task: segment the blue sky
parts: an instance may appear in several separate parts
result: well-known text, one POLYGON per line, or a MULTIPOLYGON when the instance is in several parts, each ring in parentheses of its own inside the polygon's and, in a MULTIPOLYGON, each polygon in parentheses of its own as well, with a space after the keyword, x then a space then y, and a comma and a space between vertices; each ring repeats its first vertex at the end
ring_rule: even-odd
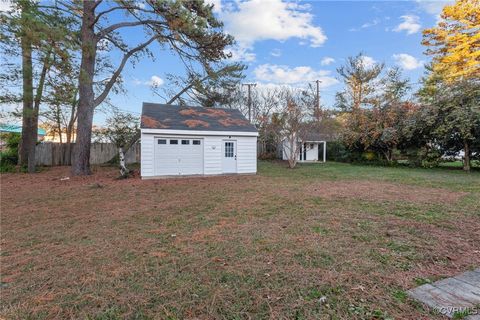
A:
MULTIPOLYGON (((239 0, 235 1, 215 0, 206 0, 214 5, 214 12, 225 24, 225 30, 237 38, 237 44, 231 51, 235 60, 244 62, 248 66, 245 82, 257 82, 259 86, 268 84, 298 86, 305 86, 318 78, 322 80, 321 95, 323 104, 328 107, 333 106, 335 92, 340 90, 342 86, 337 79, 336 69, 350 56, 363 52, 367 58, 365 62, 385 62, 387 67, 397 65, 403 69, 406 76, 416 83, 424 72, 423 63, 430 59, 423 54, 424 49, 421 44, 421 30, 435 25, 445 1, 301 1, 289 2, 281 0, 239 0)), ((123 76, 126 93, 110 96, 112 102, 120 109, 135 113, 140 113, 142 101, 157 102, 165 101, 153 93, 150 86, 153 83, 163 88, 169 87, 166 74, 183 74, 184 70, 182 63, 169 51, 155 45, 151 48, 155 57, 155 62, 145 57, 134 65, 130 64, 123 71, 123 76)), ((123 33, 127 42, 133 45, 139 40, 139 29, 123 33)), ((101 126, 106 116, 98 111, 94 121, 101 126)), ((112 53, 112 60, 115 64, 119 62, 120 56, 112 53)))
MULTIPOLYGON (((368 57, 366 61, 385 62, 387 67, 397 65, 403 69, 405 76, 417 83, 424 71, 423 63, 430 59, 423 54, 424 49, 421 44, 421 30, 435 25, 444 2, 434 1, 310 1, 286 2, 279 0, 259 0, 233 1, 210 0, 215 6, 215 13, 225 22, 225 30, 237 37, 238 44, 232 51, 234 58, 247 64, 246 81, 262 84, 271 84, 303 86, 316 79, 321 79, 323 83, 321 90, 323 104, 330 108, 333 104, 335 92, 343 88, 337 79, 336 70, 345 60, 349 56, 362 52, 368 57)), ((125 83, 128 93, 120 96, 112 96, 112 100, 119 108, 135 112, 140 112, 142 101, 161 101, 162 99, 152 94, 149 84, 154 79, 167 86, 166 73, 183 73, 183 67, 169 52, 159 53, 155 63, 145 59, 134 68, 128 67, 124 75, 125 83)))

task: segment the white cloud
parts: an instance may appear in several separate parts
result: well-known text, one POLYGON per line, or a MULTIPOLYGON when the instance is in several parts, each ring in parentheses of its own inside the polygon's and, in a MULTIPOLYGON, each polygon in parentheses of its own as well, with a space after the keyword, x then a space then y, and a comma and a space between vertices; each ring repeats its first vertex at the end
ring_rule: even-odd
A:
POLYGON ((213 5, 213 7, 212 11, 216 13, 217 13, 221 12, 222 8, 221 0, 205 0, 205 3, 213 5))
POLYGON ((377 25, 382 21, 376 17, 374 20, 367 22, 361 25, 360 28, 352 28, 348 30, 350 31, 355 32, 357 31, 361 31, 359 30, 364 29, 376 26, 377 25))
POLYGON ((0 0, 0 12, 4 12, 8 11, 12 9, 13 5, 12 1, 8 0, 0 0))
POLYGON ((153 75, 150 80, 149 83, 150 86, 155 87, 159 87, 163 85, 164 84, 164 80, 158 76, 154 75, 153 75))
POLYGON ((313 16, 309 11, 310 5, 303 5, 293 2, 285 2, 281 0, 248 0, 246 1, 229 2, 222 10, 219 14, 220 18, 224 21, 226 31, 234 36, 237 42, 238 47, 246 51, 252 50, 255 42, 266 40, 270 40, 285 41, 292 38, 297 38, 307 42, 312 47, 320 47, 327 39, 323 31, 320 27, 313 24, 313 16))
POLYGON ((449 4, 453 4, 455 2, 452 0, 433 0, 435 1, 429 0, 416 0, 417 3, 420 8, 427 13, 428 13, 435 16, 439 16, 444 6, 449 4))
POLYGON ((274 49, 270 52, 270 56, 271 55, 274 57, 280 57, 282 53, 283 52, 279 49, 274 49))
POLYGON ((307 66, 301 66, 292 68, 288 66, 282 65, 263 64, 255 68, 253 72, 257 80, 277 84, 305 84, 312 81, 318 80, 322 81, 320 85, 323 88, 336 84, 339 81, 330 76, 330 71, 324 70, 315 70, 307 66))
POLYGON ((329 65, 335 62, 335 59, 331 57, 325 57, 321 60, 320 64, 323 66, 329 65))
POLYGON ((393 57, 397 64, 406 70, 413 70, 422 67, 424 63, 423 62, 408 54, 402 53, 398 54, 394 54, 393 57))
POLYGON ((151 76, 150 80, 144 81, 146 80, 142 80, 135 78, 133 80, 133 84, 137 86, 140 85, 145 85, 153 87, 159 87, 163 85, 164 84, 164 80, 160 77, 156 75, 152 75, 154 76, 151 76))
POLYGON ((372 57, 368 56, 362 56, 361 59, 364 66, 364 67, 369 68, 373 67, 377 62, 372 57))
POLYGON ((436 17, 437 23, 441 21, 442 20, 440 15, 443 9, 446 5, 450 5, 454 3, 456 1, 452 0, 416 0, 417 4, 420 9, 427 13, 432 15, 436 17))
POLYGON ((403 21, 403 22, 399 24, 396 28, 393 29, 393 31, 397 32, 406 31, 408 35, 409 34, 413 34, 418 32, 421 28, 421 26, 419 22, 419 17, 415 15, 405 15, 400 17, 403 21))
POLYGON ((226 52, 231 54, 231 56, 230 60, 235 61, 250 62, 255 61, 256 57, 256 54, 252 52, 247 48, 243 47, 241 47, 237 45, 237 46, 230 47, 229 49, 225 50, 226 52))

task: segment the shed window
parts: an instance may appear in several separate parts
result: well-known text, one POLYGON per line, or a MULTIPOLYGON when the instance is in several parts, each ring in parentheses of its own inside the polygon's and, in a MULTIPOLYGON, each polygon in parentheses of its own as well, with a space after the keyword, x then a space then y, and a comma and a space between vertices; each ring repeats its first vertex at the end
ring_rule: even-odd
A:
POLYGON ((233 158, 234 156, 234 146, 233 142, 225 142, 225 157, 228 158, 233 158))
POLYGON ((166 144, 166 140, 164 139, 159 139, 158 142, 158 144, 166 144))
POLYGON ((188 140, 181 140, 181 144, 184 145, 189 145, 190 143, 190 141, 188 140))
POLYGON ((193 145, 200 145, 201 143, 201 141, 199 140, 193 140, 193 145))
POLYGON ((178 140, 170 140, 170 144, 176 144, 174 145, 178 144, 178 140))

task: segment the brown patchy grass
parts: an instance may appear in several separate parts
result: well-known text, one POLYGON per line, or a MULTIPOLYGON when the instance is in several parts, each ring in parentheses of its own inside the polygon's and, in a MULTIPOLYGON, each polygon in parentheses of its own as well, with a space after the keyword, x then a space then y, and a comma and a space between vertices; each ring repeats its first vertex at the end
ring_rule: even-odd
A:
POLYGON ((464 192, 454 192, 438 188, 431 188, 412 186, 405 188, 406 185, 374 181, 355 181, 355 183, 347 181, 334 181, 332 182, 312 184, 308 189, 311 195, 321 197, 327 199, 358 199, 370 201, 402 201, 414 203, 429 203, 433 204, 438 203, 443 204, 454 203, 467 194, 464 192))
POLYGON ((382 169, 335 164, 304 166, 294 170, 286 169, 283 164, 261 163, 259 175, 157 180, 114 180, 118 173, 112 168, 96 168, 92 176, 59 180, 69 174, 68 168, 50 168, 36 175, 8 174, 1 175, 1 304, 0 315, 8 319, 259 319, 440 319, 406 298, 404 291, 427 279, 431 280, 456 274, 480 264, 480 202, 480 177, 477 172, 468 176, 453 172, 401 169, 382 169))

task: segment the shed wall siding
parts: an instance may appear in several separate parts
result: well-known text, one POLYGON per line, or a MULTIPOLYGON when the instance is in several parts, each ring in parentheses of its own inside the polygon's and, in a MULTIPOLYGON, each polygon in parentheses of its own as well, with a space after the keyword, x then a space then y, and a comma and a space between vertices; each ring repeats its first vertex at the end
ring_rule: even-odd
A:
MULTIPOLYGON (((237 173, 256 173, 257 169, 257 136, 250 136, 202 136, 198 135, 192 136, 189 135, 190 138, 198 138, 202 139, 204 148, 204 175, 217 175, 222 174, 223 144, 223 140, 237 140, 237 173)), ((161 132, 155 133, 146 133, 142 131, 141 138, 141 177, 155 177, 154 164, 154 146, 156 137, 167 137, 169 136, 176 137, 187 136, 179 134, 177 135, 162 134, 161 132)))
POLYGON ((141 137, 141 176, 144 177, 150 176, 154 176, 154 135, 150 134, 143 134, 142 132, 141 137))
POLYGON ((204 140, 205 141, 204 146, 204 174, 209 175, 222 174, 222 137, 212 136, 210 137, 205 137, 204 140))
POLYGON ((237 143, 237 173, 256 173, 257 169, 257 137, 236 137, 237 143))

